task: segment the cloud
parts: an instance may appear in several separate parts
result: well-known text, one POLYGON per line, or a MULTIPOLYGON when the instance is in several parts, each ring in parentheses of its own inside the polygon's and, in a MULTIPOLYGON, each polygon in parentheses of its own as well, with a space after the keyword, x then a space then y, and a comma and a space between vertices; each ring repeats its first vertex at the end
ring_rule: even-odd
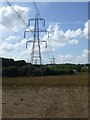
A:
POLYGON ((84 34, 86 38, 90 40, 90 20, 89 20, 85 23, 84 27, 85 26, 84 30, 83 31, 84 34))
POLYGON ((83 30, 79 28, 80 29, 74 30, 72 30, 68 29, 65 34, 66 38, 70 38, 68 39, 73 38, 81 38, 85 37, 87 40, 89 38, 90 40, 90 26, 89 28, 90 24, 90 20, 89 19, 86 23, 85 21, 84 28, 83 30))
MULTIPOLYGON (((44 35, 43 40, 46 40, 48 45, 48 46, 47 50, 45 47, 45 43, 42 43, 41 45, 41 49, 42 53, 44 53, 48 54, 48 52, 50 52, 54 51, 58 48, 64 47, 68 45, 77 45, 79 42, 79 38, 82 38, 83 36, 87 38, 88 36, 88 22, 86 22, 83 30, 79 28, 80 29, 75 30, 71 30, 69 29, 66 31, 65 32, 59 28, 59 24, 58 23, 49 25, 48 29, 50 32, 50 38, 47 38, 47 34, 44 35)), ((19 33, 17 35, 13 34, 7 33, 6 28, 4 33, 6 38, 3 39, 1 48, 0 49, 0 55, 6 57, 11 57, 15 59, 22 59, 20 58, 27 60, 27 58, 31 55, 32 43, 30 43, 30 45, 27 50, 25 47, 25 45, 27 40, 25 39, 20 38, 19 33), (7 37, 5 33, 9 34, 7 35, 7 37)), ((22 21, 12 9, 9 5, 8 7, 4 7, 0 8, 0 19, 1 21, 1 16, 2 14, 2 19, 3 23, 14 31, 18 32, 18 29, 22 27, 23 26, 24 28, 24 23, 23 25, 22 21)), ((64 63, 68 62, 73 63, 79 63, 86 62, 87 60, 88 53, 87 49, 85 50, 84 50, 80 56, 76 56, 69 54, 64 55, 60 55, 56 56, 57 63, 64 63)), ((15 5, 12 7, 21 15, 25 22, 26 20, 27 22, 28 14, 29 9, 26 7, 22 7, 15 5)), ((30 28, 26 30, 33 29, 33 25, 31 28, 30 28)), ((48 57, 46 61, 46 62, 49 61, 48 57)), ((23 31, 22 29, 21 33, 23 31)))
POLYGON ((78 44, 79 42, 79 41, 75 39, 71 39, 73 40, 69 41, 70 44, 78 44))
POLYGON ((56 25, 52 26, 54 25, 50 25, 48 28, 48 30, 50 30, 54 29, 54 31, 50 31, 50 39, 49 37, 48 39, 46 34, 43 38, 43 40, 46 40, 48 44, 48 50, 49 48, 50 47, 55 50, 56 48, 60 47, 64 47, 68 44, 69 45, 70 44, 74 44, 75 45, 79 43, 80 42, 76 39, 71 39, 67 38, 65 34, 67 33, 62 32, 64 31, 59 29, 59 25, 57 23, 56 25))
POLYGON ((79 56, 75 56, 70 54, 62 55, 58 55, 56 58, 56 62, 59 63, 74 63, 79 64, 88 63, 88 55, 89 51, 86 49, 84 50, 83 50, 82 54, 79 56))
POLYGON ((80 28, 78 29, 74 31, 75 30, 70 30, 70 29, 66 31, 65 35, 67 39, 68 38, 75 38, 80 37, 83 33, 83 32, 80 28))
POLYGON ((75 45, 79 43, 79 39, 86 38, 86 39, 90 36, 90 32, 89 34, 90 30, 88 28, 88 24, 90 24, 90 20, 88 20, 84 25, 84 29, 79 28, 75 30, 71 30, 69 29, 65 32, 62 30, 60 30, 59 25, 58 23, 54 24, 50 24, 47 30, 50 31, 50 37, 51 38, 47 39, 47 35, 44 35, 43 40, 46 40, 48 44, 48 50, 50 46, 53 50, 54 50, 59 47, 60 48, 61 47, 65 47, 65 46, 70 44, 75 45))
POLYGON ((88 22, 86 22, 85 25, 85 27, 83 31, 85 36, 86 36, 87 39, 88 37, 88 22))
MULTIPOLYGON (((29 55, 27 53, 29 52, 27 51, 31 52, 27 49, 26 50, 25 43, 26 45, 26 40, 24 39, 22 40, 20 41, 22 42, 18 42, 14 43, 12 41, 4 40, 4 42, 3 42, 1 47, 0 48, 0 56, 5 57, 12 58, 16 60, 21 59, 27 60, 25 59, 28 58, 29 55)), ((14 38, 14 36, 11 37, 11 36, 8 38, 14 38)), ((16 41, 19 39, 20 39, 19 37, 16 41)))
MULTIPOLYGON (((26 40, 24 39, 20 41, 21 37, 18 36, 17 38, 16 36, 12 36, 11 34, 8 38, 7 38, 4 41, 2 41, 2 43, 1 42, 2 46, 0 48, 1 51, 4 51, 5 53, 8 54, 9 51, 11 52, 12 55, 12 51, 16 51, 17 50, 19 52, 20 52, 19 49, 23 49, 23 47, 25 46, 26 40), (19 41, 20 41, 20 42, 19 41)), ((20 53, 19 54, 20 54, 20 53)))
POLYGON ((6 41, 12 41, 16 39, 16 36, 14 36, 10 35, 9 38, 6 38, 6 41))
POLYGON ((25 24, 23 22, 27 23, 24 21, 27 21, 28 16, 29 8, 25 7, 21 7, 16 5, 12 6, 12 7, 10 6, 0 8, 0 21, 6 26, 10 28, 12 28, 16 26, 22 26, 25 24), (13 7, 13 9, 11 8, 13 7))
MULTIPOLYGON (((26 60, 30 58, 31 54, 32 45, 31 43, 27 50, 25 47, 25 45, 27 40, 26 39, 22 39, 24 40, 21 40, 21 42, 18 42, 14 44, 11 42, 7 40, 4 42, 0 48, 0 56, 5 57, 14 58, 16 60, 22 59, 26 60)), ((83 63, 87 63, 88 61, 88 50, 86 49, 84 50, 83 50, 81 55, 77 56, 75 56, 72 54, 66 54, 62 55, 58 54, 56 57, 56 63, 78 63, 76 64, 83 63)), ((49 54, 49 53, 51 50, 50 46, 49 49, 45 49, 45 43, 43 43, 43 47, 41 49, 42 53, 44 48, 46 51, 43 51, 47 53, 42 56, 42 57, 45 62, 46 60, 45 64, 46 63, 50 62, 50 58, 51 58, 53 54, 49 54), (45 57, 47 54, 47 58, 45 57)), ((15 36, 11 37, 14 38, 14 37, 15 36)), ((11 38, 10 36, 9 38, 11 38)))
POLYGON ((78 62, 81 63, 88 63, 88 52, 89 52, 86 48, 84 51, 83 49, 82 55, 77 57, 76 59, 78 64, 78 62))
POLYGON ((59 63, 72 63, 73 62, 73 58, 74 58, 72 55, 68 54, 66 55, 58 55, 56 59, 56 62, 59 63))

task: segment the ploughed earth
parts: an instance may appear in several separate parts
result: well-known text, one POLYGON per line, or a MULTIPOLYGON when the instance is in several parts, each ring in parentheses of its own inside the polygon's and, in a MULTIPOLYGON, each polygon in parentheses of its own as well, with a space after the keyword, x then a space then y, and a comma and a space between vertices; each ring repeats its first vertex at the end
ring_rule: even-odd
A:
POLYGON ((76 86, 78 87, 72 86, 55 86, 57 87, 51 86, 53 87, 47 86, 26 86, 28 87, 12 88, 14 87, 10 88, 6 87, 7 88, 3 88, 2 93, 2 110, 3 118, 88 118, 88 88, 85 86, 76 86))

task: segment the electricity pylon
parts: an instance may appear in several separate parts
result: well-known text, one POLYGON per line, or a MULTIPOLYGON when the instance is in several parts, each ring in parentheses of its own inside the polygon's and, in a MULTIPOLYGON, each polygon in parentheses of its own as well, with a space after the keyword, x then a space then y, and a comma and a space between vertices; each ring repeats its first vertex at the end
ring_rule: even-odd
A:
POLYGON ((32 48, 31 54, 31 58, 30 62, 33 64, 40 64, 41 65, 42 64, 42 60, 41 53, 40 43, 45 42, 46 44, 46 49, 47 47, 47 42, 45 41, 40 41, 40 33, 43 32, 47 32, 48 34, 48 38, 49 36, 49 32, 45 29, 44 29, 40 30, 42 29, 39 27, 40 20, 41 21, 44 27, 45 28, 45 20, 43 18, 39 18, 38 15, 37 13, 35 19, 29 19, 28 24, 28 26, 31 26, 31 21, 34 21, 34 30, 30 30, 29 28, 29 30, 24 32, 24 38, 26 38, 26 34, 27 32, 31 32, 33 34, 33 38, 35 39, 31 40, 28 40, 26 43, 26 47, 27 49, 28 42, 32 42, 33 43, 32 48))
POLYGON ((54 55, 52 59, 51 57, 51 64, 55 64, 55 60, 54 55))

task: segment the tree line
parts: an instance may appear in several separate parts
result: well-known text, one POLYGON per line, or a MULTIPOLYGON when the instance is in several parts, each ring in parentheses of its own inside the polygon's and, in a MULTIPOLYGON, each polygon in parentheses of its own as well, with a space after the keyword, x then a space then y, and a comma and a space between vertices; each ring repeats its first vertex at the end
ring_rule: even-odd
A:
POLYGON ((86 64, 77 64, 79 65, 75 64, 57 64, 51 65, 53 64, 41 65, 33 65, 29 63, 25 63, 27 62, 23 60, 15 61, 13 60, 15 59, 1 58, 2 60, 2 75, 5 76, 11 77, 24 76, 41 76, 56 75, 70 75, 77 74, 81 72, 88 72, 88 66, 90 65, 86 64))

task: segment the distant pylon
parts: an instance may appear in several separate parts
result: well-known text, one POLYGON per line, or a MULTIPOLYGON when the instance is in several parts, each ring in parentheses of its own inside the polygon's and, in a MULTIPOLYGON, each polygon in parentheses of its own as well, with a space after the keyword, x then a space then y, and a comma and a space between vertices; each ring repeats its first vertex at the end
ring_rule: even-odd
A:
POLYGON ((40 24, 39 20, 40 21, 43 23, 44 27, 45 28, 45 20, 43 18, 39 18, 37 14, 36 15, 35 19, 29 19, 28 24, 28 26, 31 26, 30 22, 33 21, 34 21, 34 30, 30 30, 29 28, 29 30, 24 32, 24 38, 26 38, 26 34, 27 32, 31 32, 33 34, 33 38, 35 39, 31 40, 30 40, 26 42, 26 47, 27 49, 28 42, 32 42, 33 43, 32 48, 31 54, 31 58, 30 62, 33 64, 42 64, 41 50, 40 45, 41 42, 45 42, 46 44, 46 48, 47 46, 47 42, 45 41, 40 41, 40 37, 39 39, 40 34, 39 33, 43 32, 47 32, 49 34, 47 30, 45 29, 42 29, 39 27, 39 22, 40 24))
POLYGON ((55 60, 54 55, 51 59, 51 64, 55 64, 55 60))

